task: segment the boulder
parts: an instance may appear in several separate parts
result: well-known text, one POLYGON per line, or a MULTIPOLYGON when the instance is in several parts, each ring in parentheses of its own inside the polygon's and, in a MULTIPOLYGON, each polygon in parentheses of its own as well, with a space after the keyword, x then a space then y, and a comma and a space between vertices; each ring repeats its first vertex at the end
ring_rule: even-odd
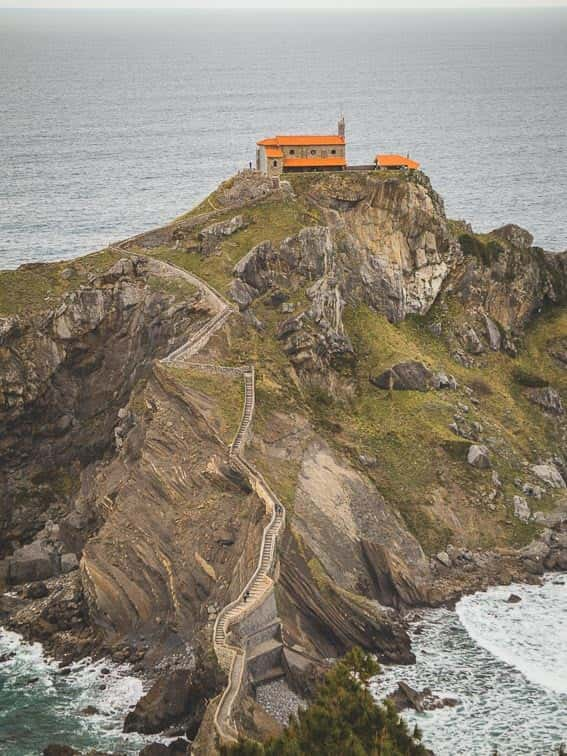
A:
POLYGON ((168 752, 169 756, 185 756, 190 753, 189 748, 190 742, 183 738, 178 738, 168 744, 168 752))
POLYGON ((491 467, 491 464, 487 447, 483 445, 472 444, 469 448, 467 455, 467 461, 470 465, 479 469, 487 469, 491 467))
POLYGON ((456 706, 461 702, 457 699, 449 697, 440 697, 433 693, 430 688, 425 688, 421 691, 416 690, 403 681, 399 681, 397 690, 392 694, 388 696, 398 711, 401 711, 408 708, 412 708, 421 713, 431 710, 442 708, 446 706, 456 706))
POLYGON ((530 509, 525 498, 521 496, 515 495, 513 498, 514 515, 523 522, 526 523, 530 520, 531 513, 530 509))
POLYGON ((39 582, 32 583, 24 588, 22 592, 22 597, 29 599, 34 599, 43 598, 49 595, 49 591, 47 587, 44 582, 38 581, 39 582))
POLYGON ((168 746, 162 743, 155 742, 147 745, 142 748, 139 753, 139 756, 169 756, 169 751, 168 746))
POLYGON ((74 570, 78 569, 79 565, 79 561, 77 557, 74 553, 67 553, 62 555, 61 560, 61 572, 65 574, 74 570))
POLYGON ((442 551, 436 554, 436 559, 442 564, 446 567, 450 567, 452 563, 450 558, 446 551, 442 551))
POLYGON ((157 733, 184 717, 189 711, 189 686, 190 674, 189 670, 176 670, 170 674, 162 676, 154 683, 148 692, 137 703, 134 708, 126 717, 124 725, 124 732, 139 732, 149 734, 157 733))
POLYGON ((560 395, 554 388, 547 386, 548 387, 531 388, 526 391, 526 393, 530 401, 540 407, 546 412, 556 415, 560 415, 564 414, 564 407, 560 395))
POLYGON ((491 235, 503 240, 515 247, 522 249, 531 247, 533 243, 533 236, 526 230, 515 224, 507 224, 490 232, 491 235))
POLYGON ((47 579, 58 573, 57 555, 43 540, 39 539, 16 550, 9 560, 8 579, 11 584, 27 583, 47 579))
POLYGON ((553 488, 563 488, 567 487, 565 481, 556 466, 552 463, 533 465, 531 468, 532 472, 541 480, 553 488))
POLYGON ((236 277, 231 283, 228 292, 229 296, 237 303, 240 311, 247 309, 259 293, 256 289, 240 279, 236 277))
POLYGON ((507 603, 512 604, 518 603, 522 601, 521 597, 516 594, 510 594, 506 601, 507 603))
POLYGON ((224 546, 229 546, 235 543, 235 537, 234 533, 226 528, 219 528, 214 534, 214 538, 217 543, 224 546))
POLYGON ((466 350, 470 353, 476 355, 483 353, 485 351, 485 347, 473 327, 469 327, 465 334, 464 339, 466 350))
POLYGON ((435 388, 440 389, 449 389, 453 390, 457 389, 458 385, 456 380, 453 375, 448 375, 442 372, 434 374, 432 383, 435 388))
POLYGON ((245 227, 244 219, 242 215, 238 215, 226 221, 221 221, 214 223, 200 231, 198 236, 201 243, 201 253, 205 255, 209 255, 215 252, 221 240, 233 234, 237 231, 245 227))
POLYGON ((396 364, 378 376, 370 378, 370 382, 379 388, 384 389, 425 391, 434 386, 433 372, 420 362, 416 361, 409 361, 396 364))
POLYGON ((173 725, 182 724, 189 737, 194 737, 205 711, 207 701, 213 698, 223 686, 226 679, 213 658, 198 651, 196 667, 192 670, 178 669, 157 679, 150 689, 137 703, 134 708, 126 717, 124 725, 124 732, 138 732, 148 734, 158 733, 173 725))
POLYGON ((499 351, 501 347, 502 342, 502 338, 499 327, 497 325, 491 318, 486 315, 484 317, 485 321, 486 331, 487 336, 490 347, 493 351, 499 351))
POLYGON ((361 464, 365 467, 374 467, 378 464, 378 460, 375 456, 361 453, 358 458, 361 464))
POLYGON ((79 713, 83 716, 93 716, 99 714, 99 709, 93 705, 89 705, 79 711, 79 713))

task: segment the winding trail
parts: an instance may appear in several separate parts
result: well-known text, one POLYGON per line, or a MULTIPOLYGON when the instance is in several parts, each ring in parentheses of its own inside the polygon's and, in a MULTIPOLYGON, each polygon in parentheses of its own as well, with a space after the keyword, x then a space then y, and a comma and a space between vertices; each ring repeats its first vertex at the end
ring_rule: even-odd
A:
POLYGON ((145 254, 138 254, 124 248, 132 239, 128 239, 108 248, 123 254, 147 259, 155 272, 161 275, 182 277, 196 287, 217 313, 204 324, 179 347, 161 360, 164 364, 194 367, 214 373, 241 374, 243 378, 244 396, 243 409, 238 429, 228 451, 229 464, 243 474, 249 481, 254 491, 264 503, 269 520, 263 531, 259 554, 254 572, 237 597, 218 613, 213 629, 213 644, 219 665, 226 673, 228 678, 227 685, 222 693, 214 715, 215 728, 221 741, 236 742, 238 738, 238 731, 233 719, 233 708, 240 692, 246 668, 246 648, 236 645, 231 638, 231 628, 265 600, 274 586, 273 572, 277 561, 277 540, 285 525, 285 509, 257 469, 242 456, 253 418, 255 402, 255 375, 254 366, 234 367, 192 362, 188 360, 204 348, 212 337, 235 311, 223 295, 197 276, 173 264, 162 261, 145 254))

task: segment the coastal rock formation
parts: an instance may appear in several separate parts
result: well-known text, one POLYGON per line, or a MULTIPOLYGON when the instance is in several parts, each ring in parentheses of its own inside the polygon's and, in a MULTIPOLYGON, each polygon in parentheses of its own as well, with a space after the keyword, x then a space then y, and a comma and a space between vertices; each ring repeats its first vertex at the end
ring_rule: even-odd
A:
MULTIPOLYGON (((0 372, 0 430, 1 442, 0 485, 4 493, 0 507, 3 525, 0 537, 0 557, 8 557, 17 544, 25 545, 51 520, 58 522, 70 506, 77 489, 79 471, 112 450, 118 411, 126 402, 134 386, 147 373, 153 358, 167 352, 192 324, 197 324, 209 313, 194 290, 181 287, 173 293, 157 287, 158 279, 141 260, 123 258, 98 275, 93 274, 79 287, 69 293, 57 307, 3 320, 2 365, 0 372)), ((46 564, 45 550, 38 544, 35 548, 38 560, 46 564)), ((4 571, 17 578, 17 564, 12 569, 5 562, 4 571)), ((19 562, 31 563, 32 557, 21 552, 19 562)))
MULTIPOLYGON (((226 182, 198 209, 164 227, 77 262, 9 272, 16 295, 0 311, 0 483, 6 493, 0 508, 0 578, 9 592, 0 602, 2 620, 63 659, 107 655, 155 677, 154 685, 130 715, 126 728, 155 732, 174 724, 192 739, 203 717, 195 748, 214 753, 214 707, 204 706, 224 685, 224 677, 212 659, 212 630, 221 609, 240 594, 258 564, 260 543, 269 513, 254 475, 228 451, 243 418, 247 417, 245 457, 285 506, 285 531, 278 541, 268 600, 251 610, 248 625, 256 632, 257 669, 266 643, 266 670, 304 696, 327 660, 359 644, 385 661, 411 662, 413 657, 402 613, 411 606, 436 606, 493 583, 536 578, 545 570, 567 568, 565 368, 567 364, 567 254, 547 254, 521 229, 509 225, 484 236, 446 218, 442 202, 421 173, 364 172, 290 175, 279 188, 252 171, 226 182), (243 370, 254 390, 253 412, 243 413, 243 370), (174 361, 158 362, 193 336, 197 347, 174 361), (30 297, 25 309, 16 299, 30 297)), ((237 722, 257 737, 280 728, 252 699, 256 682, 245 675, 235 706, 237 722)))

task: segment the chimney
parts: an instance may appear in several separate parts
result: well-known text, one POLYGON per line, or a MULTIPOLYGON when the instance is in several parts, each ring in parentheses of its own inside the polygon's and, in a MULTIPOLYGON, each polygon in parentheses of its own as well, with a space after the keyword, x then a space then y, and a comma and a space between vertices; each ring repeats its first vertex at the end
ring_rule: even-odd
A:
POLYGON ((341 114, 338 123, 338 135, 344 138, 345 138, 345 121, 344 116, 345 115, 341 114))

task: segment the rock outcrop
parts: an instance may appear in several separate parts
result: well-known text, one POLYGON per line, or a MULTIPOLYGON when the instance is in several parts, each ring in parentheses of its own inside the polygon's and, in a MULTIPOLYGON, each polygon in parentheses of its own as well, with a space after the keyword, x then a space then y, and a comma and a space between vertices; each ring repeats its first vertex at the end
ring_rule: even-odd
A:
MULTIPOLYGON (((152 733, 172 726, 192 740, 204 715, 195 748, 213 749, 214 723, 205 701, 223 687, 222 674, 193 648, 211 649, 212 628, 220 610, 239 594, 255 568, 267 508, 244 468, 236 470, 227 452, 242 416, 241 365, 255 366, 255 407, 245 454, 286 507, 286 524, 271 577, 270 616, 278 629, 264 627, 260 606, 258 632, 271 640, 277 673, 307 692, 325 661, 358 644, 387 662, 413 661, 403 616, 408 607, 438 605, 493 583, 536 578, 548 569, 567 569, 565 495, 567 464, 565 401, 567 254, 551 255, 534 246, 530 234, 512 225, 481 236, 464 224, 448 221, 441 200, 423 175, 374 172, 292 175, 280 187, 251 171, 223 184, 204 206, 170 225, 128 240, 110 265, 86 264, 80 282, 75 268, 61 266, 58 304, 44 297, 27 313, 12 307, 0 321, 0 484, 6 494, 0 506, 0 579, 12 591, 0 603, 1 620, 67 661, 86 655, 110 657, 156 677, 155 685, 130 714, 126 727, 152 733), (220 315, 219 329, 182 363, 156 362, 220 315), (222 294, 189 285, 181 269, 166 266, 167 258, 210 281, 222 294), (225 293, 235 306, 219 313, 225 293)), ((255 736, 279 728, 244 688, 237 720, 255 736)), ((422 694, 408 691, 422 706, 422 694)))
MULTIPOLYGON (((154 357, 165 354, 194 325, 209 315, 195 291, 180 300, 173 294, 154 285, 158 280, 143 260, 124 258, 70 294, 54 309, 3 320, 2 361, 0 372, 0 483, 3 493, 0 510, 3 525, 0 537, 0 558, 9 555, 17 544, 25 545, 43 528, 49 519, 58 522, 71 505, 76 489, 78 471, 112 450, 119 411, 135 385, 147 372, 154 357)), ((42 577, 47 576, 45 549, 39 544, 33 548, 42 577)), ((35 556, 21 552, 19 561, 30 564, 35 556)))

